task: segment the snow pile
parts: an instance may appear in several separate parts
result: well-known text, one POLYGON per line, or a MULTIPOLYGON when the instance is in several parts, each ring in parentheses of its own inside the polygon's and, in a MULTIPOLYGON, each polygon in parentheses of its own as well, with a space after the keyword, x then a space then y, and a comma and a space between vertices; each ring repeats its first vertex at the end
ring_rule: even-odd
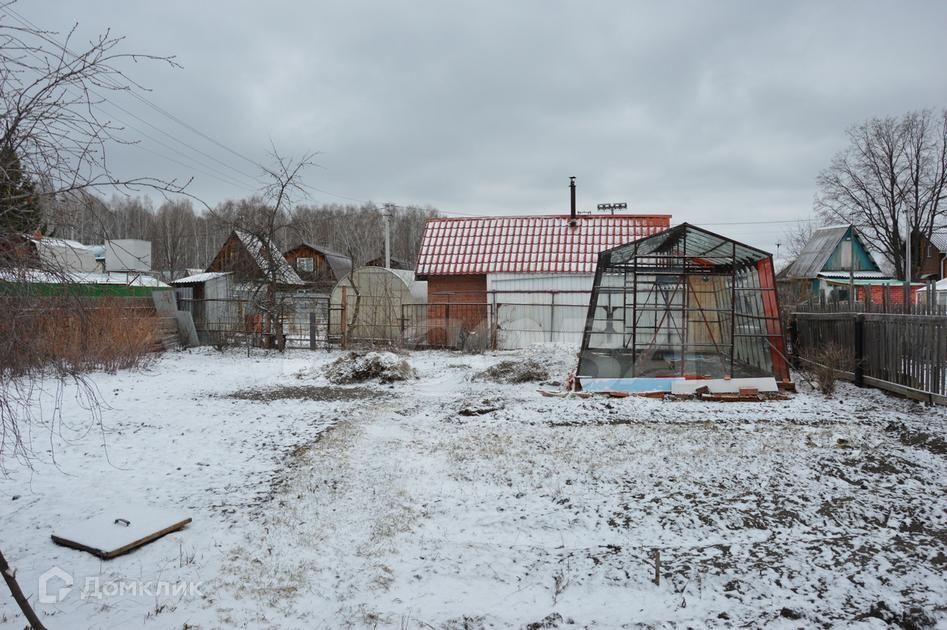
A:
POLYGON ((329 381, 339 384, 362 382, 376 379, 383 383, 407 380, 416 377, 416 373, 407 360, 391 352, 370 352, 363 354, 352 352, 340 357, 328 365, 325 370, 325 374, 329 381))
POLYGON ((500 383, 515 384, 543 381, 549 379, 549 370, 545 365, 533 359, 511 360, 502 361, 481 372, 475 376, 475 380, 487 380, 500 383))

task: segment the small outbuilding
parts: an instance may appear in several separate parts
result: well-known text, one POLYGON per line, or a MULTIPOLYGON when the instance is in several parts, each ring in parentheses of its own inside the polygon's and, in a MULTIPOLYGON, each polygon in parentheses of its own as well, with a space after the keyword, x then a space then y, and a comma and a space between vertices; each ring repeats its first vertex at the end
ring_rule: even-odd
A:
POLYGON ((202 272, 170 282, 174 288, 179 310, 190 312, 201 342, 206 342, 206 332, 210 331, 241 326, 243 321, 243 308, 240 302, 232 299, 233 291, 232 272, 202 272))
POLYGON ((427 282, 416 280, 412 271, 366 266, 357 269, 341 280, 331 292, 329 336, 349 342, 378 343, 400 342, 411 337, 413 332, 410 328, 416 320, 416 309, 424 309, 427 296, 427 282))
POLYGON ((789 378, 771 254, 686 223, 661 232, 602 252, 598 257, 594 283, 585 326, 577 375, 581 383, 598 379, 624 380, 630 391, 636 390, 634 380, 645 379, 645 389, 671 389, 669 379, 687 380, 774 377, 777 381, 789 378))

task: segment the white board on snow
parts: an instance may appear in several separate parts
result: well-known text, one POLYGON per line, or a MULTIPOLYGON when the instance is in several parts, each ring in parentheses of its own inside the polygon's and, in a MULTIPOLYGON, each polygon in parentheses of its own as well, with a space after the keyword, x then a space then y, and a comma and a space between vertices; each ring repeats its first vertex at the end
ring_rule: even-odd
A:
POLYGON ((710 393, 718 394, 727 393, 739 393, 739 388, 755 388, 760 392, 778 392, 778 387, 774 377, 763 377, 759 378, 706 379, 673 381, 671 390, 673 394, 694 395, 697 388, 707 387, 710 393))
POLYGON ((97 516, 85 520, 58 526, 52 536, 52 540, 57 544, 89 552, 103 559, 110 559, 131 551, 186 526, 192 519, 176 512, 164 509, 140 506, 108 510, 97 516))

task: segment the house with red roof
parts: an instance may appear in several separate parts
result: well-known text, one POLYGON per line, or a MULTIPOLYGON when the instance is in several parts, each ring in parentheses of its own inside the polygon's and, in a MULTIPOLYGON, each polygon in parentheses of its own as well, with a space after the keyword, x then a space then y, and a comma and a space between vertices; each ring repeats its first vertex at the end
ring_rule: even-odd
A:
POLYGON ((652 214, 504 216, 460 218, 433 218, 427 222, 421 243, 416 269, 416 278, 428 282, 428 318, 448 320, 448 344, 452 335, 474 332, 481 335, 496 335, 496 347, 519 347, 538 342, 580 343, 599 253, 670 228, 670 215, 652 214))

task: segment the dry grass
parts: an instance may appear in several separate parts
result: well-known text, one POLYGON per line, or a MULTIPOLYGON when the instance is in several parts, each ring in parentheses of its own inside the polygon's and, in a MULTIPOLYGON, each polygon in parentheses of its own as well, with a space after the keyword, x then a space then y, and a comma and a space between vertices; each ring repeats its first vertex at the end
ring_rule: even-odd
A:
POLYGON ((4 317, 0 318, 0 363, 6 376, 15 377, 50 368, 65 374, 76 374, 93 370, 110 371, 138 367, 148 360, 149 354, 157 342, 156 317, 151 313, 143 313, 141 309, 130 309, 123 298, 108 298, 88 300, 25 297, 4 299, 4 317))

